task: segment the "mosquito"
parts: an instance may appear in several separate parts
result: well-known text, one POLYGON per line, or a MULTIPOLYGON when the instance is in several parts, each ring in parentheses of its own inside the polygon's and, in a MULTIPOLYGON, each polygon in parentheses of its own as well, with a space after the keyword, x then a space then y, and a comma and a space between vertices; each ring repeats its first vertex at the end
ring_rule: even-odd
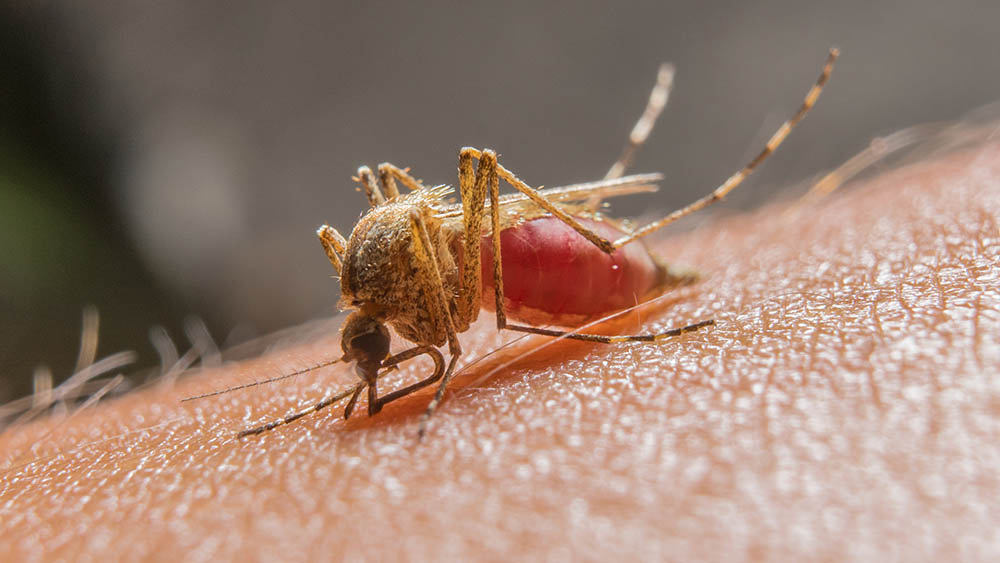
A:
POLYGON ((371 207, 346 238, 327 224, 317 230, 318 239, 341 281, 340 309, 352 311, 341 326, 342 357, 309 369, 339 362, 353 362, 359 384, 289 416, 239 433, 240 437, 263 433, 349 397, 343 416, 349 418, 362 392, 367 389, 368 416, 374 416, 387 404, 436 383, 438 387, 421 420, 418 436, 423 437, 427 421, 440 403, 463 351, 458 335, 467 330, 483 309, 495 313, 497 329, 598 343, 658 342, 713 325, 712 319, 652 334, 610 336, 546 328, 539 325, 575 327, 696 281, 696 274, 674 269, 649 251, 639 239, 718 201, 738 186, 774 151, 815 104, 829 78, 840 51, 831 48, 821 73, 795 114, 780 126, 757 156, 708 195, 645 226, 633 230, 599 212, 602 199, 656 190, 661 174, 622 175, 667 101, 674 71, 669 65, 662 66, 650 99, 620 158, 601 181, 547 189, 534 189, 498 162, 496 151, 466 147, 459 151, 458 180, 461 204, 451 204, 446 199, 454 190, 449 186, 427 187, 404 169, 385 162, 374 171, 362 165, 356 177, 371 207), (377 378, 404 362, 426 354, 436 365, 430 377, 379 397, 377 378), (388 326, 413 346, 391 356, 388 326), (500 179, 515 189, 517 194, 499 195, 500 179), (448 362, 441 350, 447 344, 448 362))

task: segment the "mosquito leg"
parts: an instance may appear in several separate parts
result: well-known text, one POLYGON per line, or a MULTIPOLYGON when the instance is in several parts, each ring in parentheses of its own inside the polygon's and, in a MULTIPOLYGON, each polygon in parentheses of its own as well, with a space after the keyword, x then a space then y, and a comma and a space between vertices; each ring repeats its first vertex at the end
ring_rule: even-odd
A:
POLYGON ((376 412, 388 403, 405 396, 434 383, 440 379, 445 373, 445 365, 443 357, 440 351, 433 347, 424 345, 412 348, 388 359, 383 362, 383 366, 388 367, 422 354, 426 354, 432 358, 435 364, 435 370, 431 376, 418 382, 388 394, 376 400, 378 407, 376 412))
MULTIPOLYGON (((503 179, 537 205, 572 228, 603 251, 609 254, 613 253, 615 248, 612 242, 602 237, 584 226, 573 217, 550 201, 536 189, 529 186, 510 171, 498 163, 494 166, 499 177, 503 179)), ((475 158, 481 159, 484 153, 471 147, 462 148, 462 153, 470 155, 475 158)))
POLYGON ((462 196, 465 236, 465 268, 462 287, 463 305, 478 308, 481 297, 480 243, 481 237, 481 227, 487 190, 490 198, 490 211, 492 223, 493 269, 497 328, 501 330, 507 327, 504 302, 502 260, 500 233, 499 177, 503 168, 498 164, 495 152, 488 150, 479 151, 471 148, 464 148, 460 153, 460 187, 462 196), (473 176, 472 162, 475 157, 479 159, 478 169, 473 176))
MULTIPOLYGON (((462 205, 464 240, 463 268, 461 274, 461 284, 458 300, 458 317, 460 324, 464 325, 476 318, 481 307, 481 249, 482 225, 488 188, 489 170, 493 169, 492 176, 496 184, 496 154, 492 151, 486 150, 481 153, 473 149, 463 149, 459 156, 459 183, 462 205), (475 171, 475 158, 479 158, 479 170, 475 171)), ((491 207, 498 219, 498 206, 494 201, 491 207)), ((494 232, 499 232, 497 225, 498 221, 494 221, 494 232)), ((495 252, 498 244, 494 243, 495 252)))
POLYGON ((409 217, 413 234, 413 254, 422 272, 425 293, 430 296, 432 302, 428 304, 438 327, 444 329, 449 346, 450 355, 460 355, 462 351, 455 329, 449 306, 449 297, 444 285, 436 255, 436 247, 430 237, 424 218, 419 210, 414 209, 409 212, 409 217))
POLYGON ((376 374, 372 379, 357 387, 346 407, 344 413, 344 420, 349 418, 362 391, 366 385, 369 390, 369 416, 377 414, 385 404, 403 396, 407 395, 437 380, 444 369, 444 362, 441 353, 432 346, 423 345, 414 347, 399 353, 384 360, 380 367, 381 373, 376 374), (396 369, 398 364, 422 354, 426 354, 432 357, 436 366, 434 375, 427 379, 391 393, 381 398, 373 398, 377 393, 372 391, 375 381, 387 373, 396 369))
POLYGON ((382 367, 387 369, 373 377, 371 382, 361 382, 353 387, 322 400, 314 405, 275 421, 239 432, 236 437, 241 438, 252 435, 257 435, 290 423, 309 414, 319 411, 349 396, 351 397, 344 411, 344 419, 349 418, 361 393, 367 387, 371 389, 375 380, 393 369, 397 364, 422 354, 430 355, 435 363, 435 372, 431 377, 400 390, 394 392, 374 401, 380 411, 383 405, 433 383, 440 378, 444 371, 444 362, 443 357, 437 349, 430 346, 417 346, 383 360, 382 367))
POLYGON ((418 264, 422 265, 426 293, 432 297, 432 316, 442 323, 446 333, 449 346, 450 359, 435 396, 424 415, 420 427, 419 435, 422 436, 427 420, 432 414, 440 400, 450 380, 462 351, 454 326, 448 302, 449 298, 443 282, 435 254, 435 248, 430 237, 423 217, 418 210, 412 210, 410 214, 411 228, 414 234, 414 256, 418 264))
POLYGON ((791 118, 784 122, 768 141, 763 150, 743 168, 731 176, 721 185, 709 194, 653 223, 646 225, 615 241, 612 248, 619 248, 641 237, 648 235, 681 218, 720 200, 739 185, 772 153, 779 147, 793 129, 815 104, 830 76, 834 63, 839 55, 839 49, 831 48, 820 76, 808 92, 798 110, 791 118))
POLYGON ((400 193, 398 187, 389 170, 387 167, 392 167, 387 163, 383 163, 378 166, 378 181, 387 200, 397 197, 400 193))
POLYGON ((292 422, 309 414, 316 412, 349 396, 360 393, 366 383, 359 383, 354 387, 336 394, 325 399, 308 408, 272 422, 242 431, 237 434, 237 438, 241 438, 252 435, 257 435, 292 422))
MULTIPOLYGON (((408 169, 403 169, 385 161, 378 166, 379 177, 385 187, 391 185, 395 187, 394 180, 398 180, 413 192, 427 188, 418 180, 409 174, 408 169)), ((398 188, 396 188, 396 194, 398 194, 398 188)))
POLYGON ((612 336, 596 335, 517 325, 507 325, 505 329, 547 336, 608 344, 626 342, 656 342, 677 336, 709 326, 714 325, 715 320, 707 320, 685 326, 647 335, 628 335, 612 336))
MULTIPOLYGON (((319 411, 349 396, 351 397, 344 411, 344 419, 349 418, 361 393, 367 387, 372 387, 368 382, 361 382, 353 387, 322 400, 314 405, 275 421, 242 431, 237 434, 238 438, 259 434, 290 423, 309 414, 319 411)), ((390 357, 383 361, 382 367, 389 368, 374 377, 373 381, 393 368, 399 363, 418 355, 426 353, 434 359, 436 367, 434 376, 424 381, 388 395, 380 400, 376 399, 376 403, 383 405, 388 402, 416 390, 421 383, 428 385, 441 376, 437 373, 443 371, 443 358, 437 349, 427 346, 418 346, 390 357)))
POLYGON ((377 380, 374 376, 370 381, 367 381, 368 411, 369 417, 374 416, 381 409, 381 405, 378 403, 377 380))
POLYGON ((352 395, 345 408, 343 416, 345 420, 349 419, 364 387, 364 385, 357 385, 352 395))
MULTIPOLYGON (((644 144, 663 110, 667 105, 672 88, 675 71, 674 65, 667 63, 662 63, 659 68, 655 85, 649 96, 646 107, 631 131, 618 159, 608 171, 604 179, 611 180, 620 178, 631 164, 639 148, 644 144)), ((603 200, 598 196, 591 196, 584 204, 585 208, 593 212, 597 211, 603 200)))
POLYGON ((672 64, 662 63, 659 68, 655 85, 650 94, 646 107, 631 132, 619 158, 612 166, 605 176, 606 180, 620 178, 631 164, 637 151, 647 139, 652 130, 655 123, 668 102, 676 69, 672 64))
POLYGON ((317 235, 331 263, 339 275, 341 275, 343 263, 342 257, 346 250, 347 242, 341 234, 335 229, 327 225, 323 225, 317 231, 317 235))
POLYGON ((452 355, 449 362, 446 372, 434 396, 421 419, 418 430, 418 439, 422 439, 423 435, 425 434, 427 425, 429 420, 442 400, 445 391, 454 373, 459 355, 452 355))
MULTIPOLYGON (((498 331, 507 325, 504 301, 504 290, 502 264, 500 212, 499 195, 498 164, 495 153, 489 152, 488 158, 480 160, 479 177, 486 176, 489 185, 491 205, 492 231, 493 235, 492 240, 494 263, 493 271, 495 294, 495 307, 498 331)), ((477 186, 482 178, 477 178, 477 186)))
POLYGON ((485 198, 485 191, 488 186, 491 205, 492 238, 494 290, 495 294, 495 307, 498 331, 504 329, 507 325, 504 301, 504 290, 502 264, 500 217, 498 169, 499 165, 494 152, 489 150, 484 150, 480 157, 476 180, 476 190, 481 193, 480 198, 485 198))
POLYGON ((386 198, 379 187, 374 175, 368 166, 361 166, 358 170, 358 175, 353 179, 361 184, 370 205, 373 208, 385 202, 386 198))

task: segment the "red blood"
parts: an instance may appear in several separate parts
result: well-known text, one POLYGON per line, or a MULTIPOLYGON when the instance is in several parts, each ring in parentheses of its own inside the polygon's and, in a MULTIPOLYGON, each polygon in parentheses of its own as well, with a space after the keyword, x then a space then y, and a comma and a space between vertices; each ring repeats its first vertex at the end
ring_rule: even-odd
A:
MULTIPOLYGON (((632 242, 609 256, 560 220, 550 217, 529 220, 516 227, 501 231, 505 304, 508 316, 521 322, 570 326, 632 306, 645 300, 662 280, 662 269, 641 242, 632 242)), ((492 237, 482 238, 482 305, 489 310, 495 310, 492 237)), ((579 219, 582 224, 612 242, 625 233, 607 222, 579 219)))

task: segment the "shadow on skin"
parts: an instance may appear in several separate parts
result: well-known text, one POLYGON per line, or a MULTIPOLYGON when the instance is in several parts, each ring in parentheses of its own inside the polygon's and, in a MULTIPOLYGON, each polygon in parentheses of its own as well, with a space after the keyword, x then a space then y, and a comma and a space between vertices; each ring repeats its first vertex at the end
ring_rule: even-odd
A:
MULTIPOLYGON (((338 405, 261 436, 236 441, 234 432, 286 414, 356 382, 347 366, 337 366, 278 383, 180 405, 180 398, 317 364, 339 350, 336 334, 181 382, 174 388, 151 389, 100 405, 62 424, 44 420, 0 435, 0 490, 5 542, 11 557, 218 558, 460 558, 518 553, 540 558, 575 557, 647 559, 812 558, 989 558, 996 555, 998 429, 1000 353, 994 336, 1000 332, 1000 145, 986 144, 940 157, 926 157, 787 217, 781 205, 726 219, 654 245, 660 254, 705 276, 667 306, 640 310, 647 331, 715 317, 718 325, 656 345, 561 343, 547 348, 472 386, 489 369, 546 340, 534 336, 462 374, 418 444, 415 430, 431 390, 400 400, 369 421, 361 412, 345 423, 338 405)), ((485 314, 462 338, 468 359, 476 358, 497 346, 492 318, 485 314)), ((389 377, 385 391, 417 379, 430 364, 416 361, 389 377)), ((630 332, 634 316, 601 328, 630 332)))

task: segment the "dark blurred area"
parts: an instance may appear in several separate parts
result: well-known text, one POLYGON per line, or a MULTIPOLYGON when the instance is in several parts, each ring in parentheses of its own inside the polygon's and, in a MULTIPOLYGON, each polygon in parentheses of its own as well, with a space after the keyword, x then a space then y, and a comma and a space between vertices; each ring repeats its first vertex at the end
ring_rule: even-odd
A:
POLYGON ((455 183, 457 152, 462 145, 497 148, 505 164, 531 184, 552 186, 602 177, 642 108, 660 61, 676 62, 678 73, 670 104, 632 170, 666 173, 660 193, 612 202, 618 215, 673 208, 714 187, 744 163, 798 103, 816 76, 829 46, 841 46, 843 56, 819 105, 776 155, 727 203, 731 208, 758 205, 780 188, 826 171, 869 144, 872 138, 915 123, 954 119, 997 98, 1000 4, 983 2, 727 2, 591 3, 587 2, 421 3, 8 2, 0 7, 0 388, 0 402, 30 392, 33 367, 49 364, 59 380, 74 370, 83 305, 94 304, 101 313, 100 356, 128 348, 140 351, 143 366, 159 362, 148 342, 149 327, 162 324, 181 343, 183 318, 200 315, 220 343, 335 313, 338 285, 313 233, 325 221, 346 233, 367 205, 350 180, 358 165, 392 161, 430 183, 455 183))

